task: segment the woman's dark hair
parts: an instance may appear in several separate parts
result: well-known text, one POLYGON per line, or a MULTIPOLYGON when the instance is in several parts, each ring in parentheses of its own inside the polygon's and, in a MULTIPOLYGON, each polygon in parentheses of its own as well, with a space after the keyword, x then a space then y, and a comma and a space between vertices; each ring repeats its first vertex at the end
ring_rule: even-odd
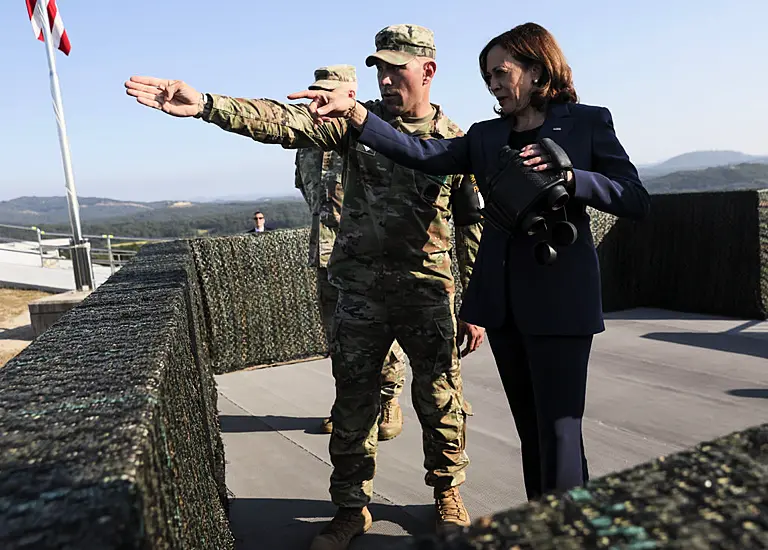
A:
MULTIPOLYGON (((578 103, 578 97, 573 82, 571 69, 563 53, 553 35, 540 25, 529 22, 515 27, 495 37, 484 47, 479 56, 480 72, 490 91, 490 76, 487 71, 487 59, 489 51, 496 46, 500 46, 527 69, 537 64, 541 66, 542 72, 538 85, 532 92, 530 103, 532 107, 540 110, 548 103, 578 103)), ((498 106, 495 111, 501 114, 498 106)))

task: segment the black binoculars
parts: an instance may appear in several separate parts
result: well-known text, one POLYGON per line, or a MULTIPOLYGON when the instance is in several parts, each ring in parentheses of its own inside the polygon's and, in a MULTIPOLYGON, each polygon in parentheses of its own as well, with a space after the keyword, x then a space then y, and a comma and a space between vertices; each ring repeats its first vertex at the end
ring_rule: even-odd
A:
POLYGON ((567 246, 574 243, 578 235, 577 229, 567 218, 565 207, 570 197, 565 185, 572 166, 570 160, 562 148, 549 138, 545 138, 538 142, 549 156, 549 161, 555 168, 543 171, 535 171, 522 163, 526 160, 519 156, 520 151, 505 145, 500 152, 501 168, 489 179, 489 192, 483 213, 484 217, 494 226, 511 235, 542 235, 533 248, 533 254, 539 264, 548 265, 556 261, 558 253, 553 246, 567 246))

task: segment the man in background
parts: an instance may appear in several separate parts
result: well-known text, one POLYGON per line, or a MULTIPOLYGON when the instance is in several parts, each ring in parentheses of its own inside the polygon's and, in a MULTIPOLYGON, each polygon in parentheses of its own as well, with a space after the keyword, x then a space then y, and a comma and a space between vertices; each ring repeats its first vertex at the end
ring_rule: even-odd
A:
MULTIPOLYGON (((309 248, 309 266, 317 268, 317 291, 322 321, 328 342, 332 342, 332 324, 339 292, 328 280, 327 266, 338 233, 344 192, 342 184, 343 158, 335 151, 325 151, 316 147, 297 149, 295 160, 295 185, 301 192, 310 209, 312 217, 309 248)), ((381 375, 381 406, 378 440, 390 440, 402 432, 403 418, 398 399, 405 385, 405 354, 396 339, 385 357, 381 375)), ((315 80, 309 89, 326 90, 344 90, 356 96, 357 84, 355 67, 350 65, 335 65, 318 68, 314 73, 315 80)), ((332 433, 332 418, 323 419, 321 430, 325 433, 332 433)))
POLYGON ((255 211, 253 217, 254 227, 246 231, 246 233, 259 233, 267 231, 265 223, 265 218, 264 214, 260 211, 255 211))

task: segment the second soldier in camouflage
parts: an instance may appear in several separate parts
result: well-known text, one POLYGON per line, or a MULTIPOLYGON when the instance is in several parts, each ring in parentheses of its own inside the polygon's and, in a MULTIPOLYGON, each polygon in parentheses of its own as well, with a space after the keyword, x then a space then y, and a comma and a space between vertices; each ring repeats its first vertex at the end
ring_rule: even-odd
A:
MULTIPOLYGON (((327 342, 331 343, 333 318, 339 294, 338 289, 329 282, 327 267, 339 229, 342 203, 344 194, 342 185, 343 159, 336 151, 324 151, 318 147, 298 148, 295 159, 295 185, 301 192, 310 209, 312 217, 309 248, 309 265, 317 269, 317 291, 321 317, 326 332, 327 342)), ((395 339, 387 354, 381 372, 381 412, 379 421, 378 440, 388 440, 401 434, 403 417, 398 401, 404 387, 406 375, 405 354, 395 339)), ((356 91, 357 81, 355 68, 350 65, 335 65, 318 68, 314 74, 315 80, 309 89, 356 91)), ((320 426, 325 433, 332 433, 332 418, 325 418, 320 426)))

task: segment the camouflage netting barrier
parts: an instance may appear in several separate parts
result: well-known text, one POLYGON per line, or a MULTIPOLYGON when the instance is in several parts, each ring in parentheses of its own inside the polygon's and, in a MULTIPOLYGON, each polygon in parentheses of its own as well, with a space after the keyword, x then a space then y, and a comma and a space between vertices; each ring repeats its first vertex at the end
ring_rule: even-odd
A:
POLYGON ((590 482, 584 487, 564 493, 550 495, 512 510, 477 519, 471 527, 453 533, 418 538, 402 546, 414 550, 539 550, 620 549, 634 550, 657 549, 704 550, 715 549, 741 550, 768 547, 768 424, 697 445, 693 449, 655 460, 590 482))
POLYGON ((758 197, 758 214, 759 236, 760 258, 760 287, 761 301, 764 314, 768 316, 768 190, 764 190, 757 193, 758 197))
POLYGON ((207 350, 209 337, 202 319, 202 298, 188 243, 166 243, 145 248, 140 255, 0 370, 0 546, 3 550, 90 549, 231 549, 234 543, 228 527, 223 448, 219 432, 215 386, 207 350))
MULTIPOLYGON (((307 266, 309 228, 266 232, 262 234, 199 239, 190 242, 202 292, 206 323, 210 336, 210 351, 215 373, 224 373, 251 367, 277 364, 327 355, 328 346, 321 322, 316 291, 317 271, 307 266)), ((454 260, 454 275, 457 279, 457 307, 461 304, 457 264, 454 260)))
POLYGON ((639 223, 624 219, 618 220, 601 212, 592 212, 592 225, 601 263, 604 310, 611 311, 636 307, 655 307, 678 311, 757 319, 765 319, 768 312, 768 191, 735 191, 731 192, 652 195, 651 213, 647 219, 639 223))
POLYGON ((194 240, 190 242, 203 296, 206 323, 211 336, 210 349, 214 371, 222 373, 253 366, 282 363, 327 354, 327 344, 320 317, 316 291, 317 271, 307 266, 309 229, 271 231, 257 235, 248 235, 194 240))

